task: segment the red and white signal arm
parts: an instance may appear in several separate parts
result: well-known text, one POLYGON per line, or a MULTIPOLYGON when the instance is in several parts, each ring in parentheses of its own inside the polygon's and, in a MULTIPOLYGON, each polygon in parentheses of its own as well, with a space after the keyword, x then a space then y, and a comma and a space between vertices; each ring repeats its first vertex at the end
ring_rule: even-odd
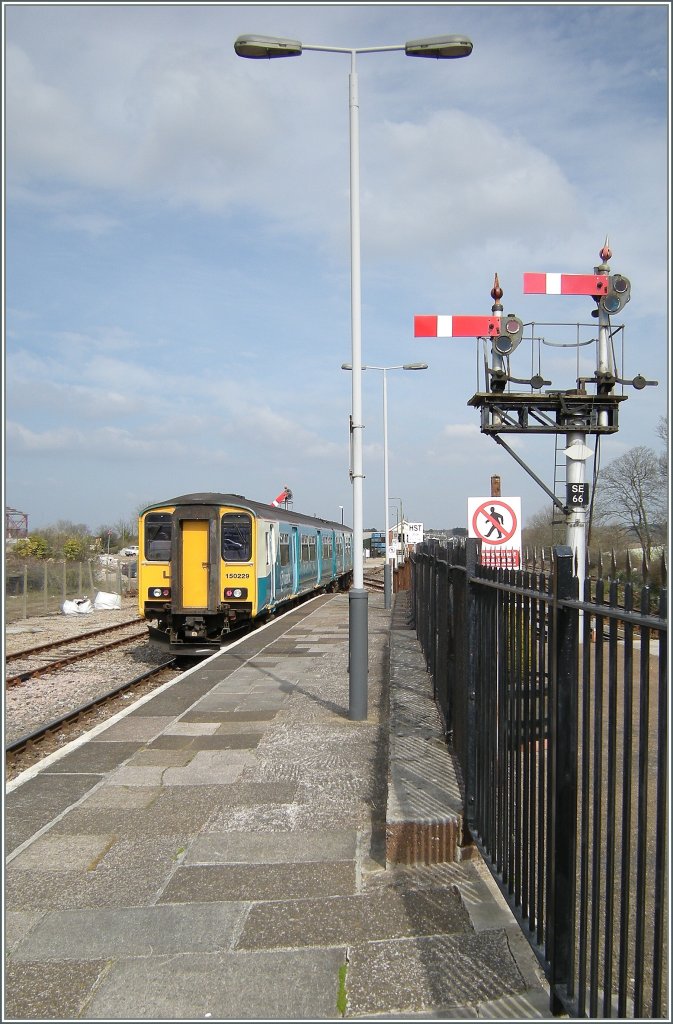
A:
POLYGON ((526 272, 523 276, 523 288, 524 294, 573 295, 606 295, 609 287, 609 279, 607 275, 585 274, 539 273, 526 272))
POLYGON ((415 315, 414 320, 414 337, 418 338, 497 337, 500 333, 500 324, 501 320, 500 316, 440 315, 415 315))
POLYGON ((468 536, 482 540, 482 551, 485 545, 496 548, 521 550, 521 497, 468 497, 468 536))

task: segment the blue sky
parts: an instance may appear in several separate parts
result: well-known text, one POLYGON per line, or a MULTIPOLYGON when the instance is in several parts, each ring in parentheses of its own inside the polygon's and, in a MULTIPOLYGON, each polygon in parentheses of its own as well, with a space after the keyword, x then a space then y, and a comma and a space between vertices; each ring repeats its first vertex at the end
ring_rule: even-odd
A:
MULTIPOLYGON (((494 272, 504 288, 503 306, 527 322, 591 322, 592 299, 523 296, 524 271, 592 272, 607 233, 614 253, 610 266, 631 279, 631 300, 624 310, 624 376, 659 379, 659 387, 630 394, 620 411, 620 431, 602 442, 602 466, 637 444, 661 449, 656 426, 668 409, 669 4, 73 5, 5 4, 5 503, 27 513, 33 530, 65 518, 95 526, 133 517, 140 505, 189 491, 220 490, 270 502, 287 483, 293 491, 295 510, 353 522, 348 447, 351 376, 339 367, 351 359, 348 149, 348 55, 310 52, 281 61, 245 61, 234 54, 234 38, 248 31, 340 47, 382 46, 447 33, 467 34, 475 44, 471 57, 457 61, 409 60, 402 51, 359 55, 361 170, 363 362, 381 366, 427 361, 423 373, 388 373, 390 496, 402 500, 406 517, 430 527, 467 525, 467 497, 490 494, 490 475, 501 475, 503 495, 522 496, 523 520, 549 503, 544 493, 492 439, 479 433, 479 413, 466 404, 479 386, 477 341, 413 339, 414 313, 489 314, 494 272)), ((364 527, 383 526, 382 373, 363 372, 364 527)), ((508 439, 549 487, 554 479, 554 437, 508 439)), ((541 368, 557 389, 574 388, 576 350, 544 345, 541 368)), ((511 366, 517 376, 531 375, 531 345, 521 345, 511 366)), ((593 373, 591 346, 582 348, 580 373, 593 373)), ((550 327, 538 332, 551 342, 567 340, 563 329, 550 327)))

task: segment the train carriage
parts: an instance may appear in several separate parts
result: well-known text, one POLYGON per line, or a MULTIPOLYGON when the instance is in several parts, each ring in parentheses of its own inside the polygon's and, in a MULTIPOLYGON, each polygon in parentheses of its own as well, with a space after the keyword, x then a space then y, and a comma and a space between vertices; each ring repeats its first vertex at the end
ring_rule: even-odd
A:
POLYGON ((240 495, 216 493, 185 494, 144 508, 139 517, 138 590, 140 615, 148 620, 151 640, 173 653, 198 657, 213 653, 232 629, 265 617, 302 596, 321 591, 347 588, 352 580, 352 530, 341 524, 303 515, 278 507, 249 500, 240 495))

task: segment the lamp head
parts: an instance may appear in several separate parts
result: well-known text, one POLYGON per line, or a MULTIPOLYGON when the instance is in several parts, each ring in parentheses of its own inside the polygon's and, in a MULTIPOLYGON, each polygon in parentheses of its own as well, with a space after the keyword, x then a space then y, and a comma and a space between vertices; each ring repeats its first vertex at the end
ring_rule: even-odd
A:
POLYGON ((247 34, 238 37, 234 44, 235 53, 239 56, 254 59, 270 59, 278 57, 297 56, 302 55, 302 45, 300 41, 289 39, 247 34))
POLYGON ((406 55, 439 59, 452 59, 469 56, 473 48, 473 43, 468 37, 457 35, 448 35, 409 41, 404 46, 406 55))
POLYGON ((428 368, 428 364, 424 363, 410 363, 403 365, 403 369, 408 370, 424 370, 428 368))

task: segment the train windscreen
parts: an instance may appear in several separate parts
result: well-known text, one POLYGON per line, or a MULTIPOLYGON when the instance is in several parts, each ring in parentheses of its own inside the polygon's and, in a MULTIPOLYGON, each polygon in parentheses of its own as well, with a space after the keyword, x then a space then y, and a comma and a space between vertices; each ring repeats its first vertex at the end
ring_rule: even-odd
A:
POLYGON ((150 561, 170 561, 171 547, 172 522, 170 513, 148 513, 145 518, 144 547, 145 558, 150 561))

